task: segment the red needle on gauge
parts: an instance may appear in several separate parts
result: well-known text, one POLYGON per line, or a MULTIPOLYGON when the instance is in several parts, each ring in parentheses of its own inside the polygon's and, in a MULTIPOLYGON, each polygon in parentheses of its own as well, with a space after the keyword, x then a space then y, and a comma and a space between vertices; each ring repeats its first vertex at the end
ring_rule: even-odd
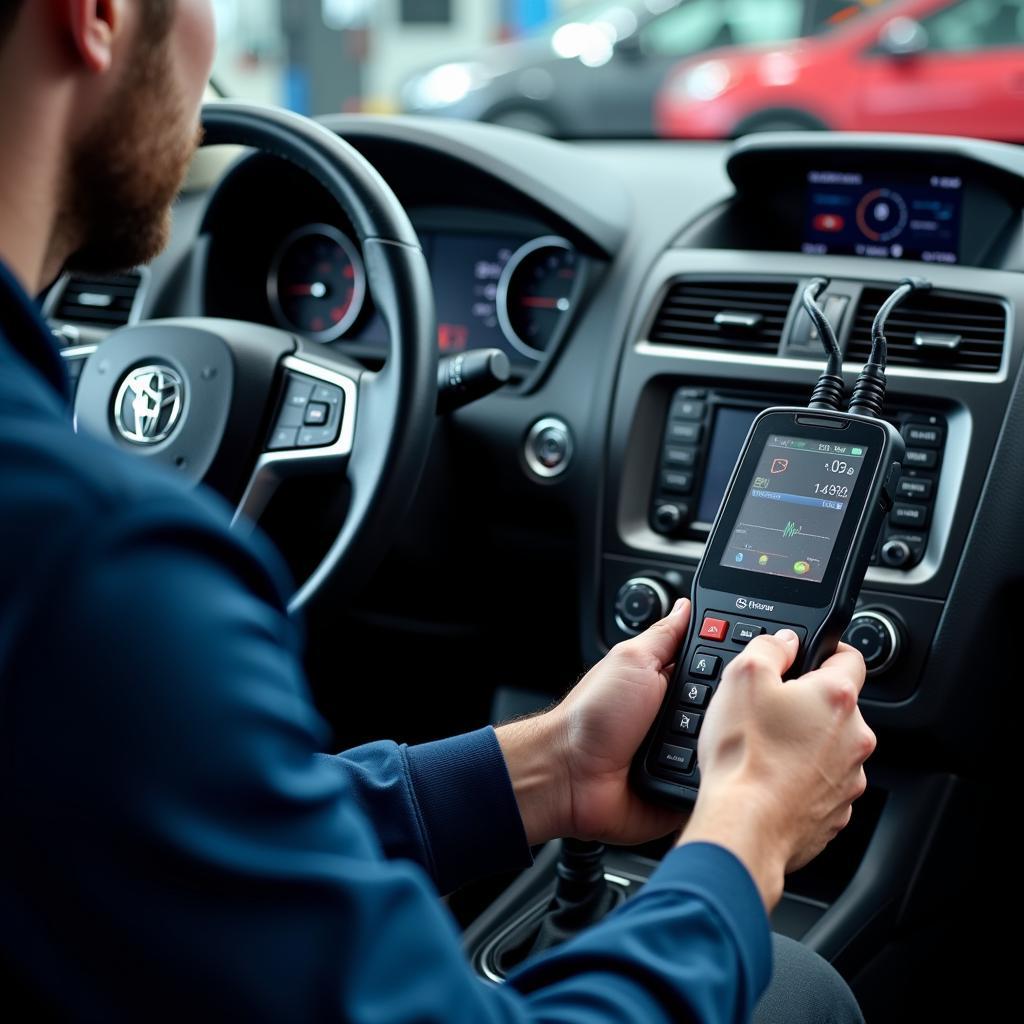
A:
POLYGON ((315 282, 310 284, 298 284, 291 286, 286 289, 286 293, 291 296, 298 297, 306 296, 319 299, 325 297, 327 293, 327 287, 321 282, 315 282))
POLYGON ((521 305, 533 308, 550 309, 557 309, 561 300, 556 298, 534 297, 525 296, 520 299, 521 305))

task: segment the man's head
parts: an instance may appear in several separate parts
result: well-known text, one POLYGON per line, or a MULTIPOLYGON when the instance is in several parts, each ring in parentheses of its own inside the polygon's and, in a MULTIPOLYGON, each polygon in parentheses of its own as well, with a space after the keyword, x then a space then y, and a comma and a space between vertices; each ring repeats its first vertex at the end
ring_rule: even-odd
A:
POLYGON ((44 263, 51 274, 63 265, 95 271, 124 269, 153 258, 166 244, 171 204, 180 187, 197 144, 199 108, 213 58, 212 0, 50 0, 43 4, 27 0, 0 0, 0 72, 9 61, 24 69, 26 51, 37 55, 24 88, 48 92, 50 107, 65 121, 54 217, 44 263))

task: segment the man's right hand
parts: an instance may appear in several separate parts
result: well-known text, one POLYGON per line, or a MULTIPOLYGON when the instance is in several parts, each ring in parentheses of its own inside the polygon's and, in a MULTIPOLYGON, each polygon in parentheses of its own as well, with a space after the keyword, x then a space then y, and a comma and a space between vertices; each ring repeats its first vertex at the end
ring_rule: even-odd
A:
POLYGON ((710 841, 730 849, 748 867, 770 910, 781 897, 784 874, 813 860, 850 820, 853 802, 865 792, 866 779, 863 767, 877 742, 856 705, 865 677, 865 664, 859 652, 845 645, 819 669, 785 684, 782 678, 798 652, 797 636, 786 629, 775 636, 758 637, 727 668, 702 730, 698 751, 701 770, 700 796, 680 842, 710 841))

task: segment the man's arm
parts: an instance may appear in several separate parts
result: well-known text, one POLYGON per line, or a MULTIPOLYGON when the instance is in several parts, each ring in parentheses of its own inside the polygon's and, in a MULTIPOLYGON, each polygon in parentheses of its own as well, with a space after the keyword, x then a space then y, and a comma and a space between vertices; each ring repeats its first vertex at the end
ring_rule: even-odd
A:
POLYGON ((270 595, 264 572, 248 552, 183 499, 140 506, 83 524, 80 548, 41 589, 45 596, 5 664, 4 751, 8 818, 4 851, 5 960, 32 985, 80 1017, 213 1016, 283 1019, 486 1024, 491 1021, 668 1022, 694 1012, 699 1021, 743 1021, 768 978, 768 932, 764 911, 744 870, 717 846, 696 846, 673 853, 647 890, 622 912, 500 989, 482 985, 467 966, 453 924, 417 865, 385 858, 344 774, 315 755, 325 736, 288 643, 290 626, 270 595))
POLYGON ((387 857, 412 859, 425 869, 443 894, 479 877, 528 867, 532 858, 507 767, 494 730, 489 727, 463 736, 408 747, 387 741, 367 744, 335 756, 322 755, 322 760, 345 777, 354 798, 371 823, 387 857))

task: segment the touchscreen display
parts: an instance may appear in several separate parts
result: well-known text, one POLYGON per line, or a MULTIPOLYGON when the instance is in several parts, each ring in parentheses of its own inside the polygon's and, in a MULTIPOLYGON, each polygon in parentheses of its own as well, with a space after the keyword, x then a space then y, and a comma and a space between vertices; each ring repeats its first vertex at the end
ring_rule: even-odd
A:
POLYGON ((806 438, 771 435, 758 461, 757 468, 722 559, 721 566, 819 583, 824 578, 839 530, 850 510, 850 500, 865 463, 866 447, 847 444, 832 444, 806 438))
POLYGON ((705 476, 698 503, 697 520, 702 523, 711 523, 715 520, 727 487, 751 426, 759 410, 739 408, 723 407, 717 412, 707 458, 705 476))
POLYGON ((959 262, 963 182, 958 176, 922 175, 917 179, 898 183, 853 172, 815 170, 808 174, 806 218, 802 251, 813 255, 840 254, 952 264, 959 262))

